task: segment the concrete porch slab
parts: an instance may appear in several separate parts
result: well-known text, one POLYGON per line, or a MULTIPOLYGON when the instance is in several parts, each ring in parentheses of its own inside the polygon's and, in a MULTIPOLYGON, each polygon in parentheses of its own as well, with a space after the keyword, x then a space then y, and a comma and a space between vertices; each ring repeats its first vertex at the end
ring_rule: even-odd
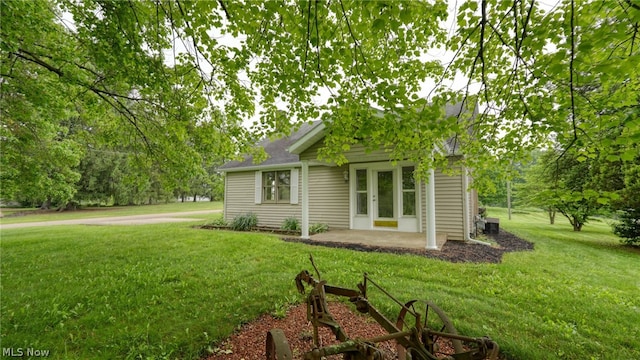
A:
MULTIPOLYGON (((405 248, 426 250, 426 233, 414 233, 393 231, 373 230, 357 230, 335 229, 327 232, 311 235, 310 240, 315 241, 347 243, 361 244, 371 246, 405 248)), ((439 251, 447 240, 447 233, 436 233, 436 246, 439 251)))

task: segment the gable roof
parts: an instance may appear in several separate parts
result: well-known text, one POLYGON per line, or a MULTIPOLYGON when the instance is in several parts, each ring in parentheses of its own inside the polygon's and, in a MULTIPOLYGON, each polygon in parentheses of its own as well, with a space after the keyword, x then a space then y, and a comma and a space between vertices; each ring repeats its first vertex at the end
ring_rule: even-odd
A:
MULTIPOLYGON (((324 123, 320 123, 319 125, 312 129, 298 140, 292 143, 288 150, 294 154, 300 154, 324 137, 324 130, 325 126, 324 123)), ((462 101, 455 104, 447 104, 445 108, 445 117, 456 117, 468 110, 462 101)), ((450 155, 456 155, 459 149, 459 141, 454 137, 445 140, 445 152, 450 155)), ((473 119, 478 113, 477 106, 474 106, 472 113, 473 119)), ((380 114, 383 110, 376 109, 380 114)))
MULTIPOLYGON (((254 169, 261 169, 267 167, 277 167, 287 165, 299 165, 299 155, 324 137, 326 127, 322 121, 316 121, 312 123, 303 123, 297 131, 295 131, 289 136, 282 137, 274 140, 264 139, 257 145, 263 147, 268 157, 266 160, 258 164, 254 163, 252 155, 247 156, 241 161, 230 161, 217 169, 221 171, 244 171, 254 169)), ((447 117, 456 116, 467 110, 463 102, 453 104, 447 104, 445 108, 445 114, 447 117)), ((445 141, 445 147, 444 151, 450 155, 457 154, 459 147, 459 143, 456 138, 450 138, 445 141)), ((472 117, 477 115, 477 106, 473 106, 472 117)))

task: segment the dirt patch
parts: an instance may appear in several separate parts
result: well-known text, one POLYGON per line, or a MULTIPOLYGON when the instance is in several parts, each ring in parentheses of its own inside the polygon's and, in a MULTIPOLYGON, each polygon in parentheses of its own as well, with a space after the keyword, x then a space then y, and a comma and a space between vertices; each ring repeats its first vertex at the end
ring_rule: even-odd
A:
POLYGON ((488 237, 498 245, 494 246, 489 246, 459 241, 447 241, 441 250, 432 251, 416 249, 374 246, 370 245, 339 242, 333 242, 309 240, 297 238, 283 238, 284 241, 295 242, 300 242, 311 245, 341 248, 367 252, 379 252, 399 254, 410 254, 423 256, 458 263, 462 262, 483 263, 500 263, 503 254, 508 252, 533 250, 533 244, 501 229, 498 234, 493 234, 488 237))

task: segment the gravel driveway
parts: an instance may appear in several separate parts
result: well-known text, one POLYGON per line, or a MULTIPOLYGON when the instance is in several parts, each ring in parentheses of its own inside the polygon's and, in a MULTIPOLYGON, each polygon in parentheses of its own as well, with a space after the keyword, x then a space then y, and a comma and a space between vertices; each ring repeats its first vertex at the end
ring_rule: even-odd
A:
MULTIPOLYGON (((182 216, 197 215, 206 215, 219 213, 223 210, 203 210, 196 211, 169 213, 124 216, 105 217, 67 220, 32 222, 9 224, 4 224, 0 225, 0 229, 8 229, 60 225, 136 225, 162 223, 174 222, 197 221, 200 219, 194 218, 185 218, 182 216)), ((204 216, 202 220, 207 220, 204 216)))

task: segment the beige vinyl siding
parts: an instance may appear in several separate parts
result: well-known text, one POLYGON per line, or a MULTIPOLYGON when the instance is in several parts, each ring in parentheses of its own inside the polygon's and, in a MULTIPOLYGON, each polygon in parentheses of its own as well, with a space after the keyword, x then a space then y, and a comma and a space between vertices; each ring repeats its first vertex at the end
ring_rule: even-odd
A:
MULTIPOLYGON (((269 226, 280 227, 286 217, 295 217, 301 221, 301 207, 300 203, 293 205, 288 203, 270 204, 266 203, 260 204, 255 204, 255 171, 247 171, 245 172, 230 172, 226 173, 226 183, 225 211, 224 215, 226 220, 231 221, 238 215, 252 212, 257 215, 260 226, 269 226)), ((298 199, 301 199, 301 176, 299 176, 298 185, 298 199)))
POLYGON ((309 168, 309 208, 310 224, 319 223, 323 223, 327 224, 332 228, 336 228, 349 229, 349 183, 344 180, 343 172, 348 170, 348 166, 334 167, 336 166, 313 166, 309 168))
MULTIPOLYGON (((449 176, 438 170, 435 173, 435 195, 436 217, 436 233, 447 233, 447 240, 464 240, 463 219, 464 219, 463 208, 463 187, 461 175, 449 176)), ((422 227, 426 230, 426 206, 426 191, 425 184, 422 182, 422 220, 422 227)))
POLYGON ((478 195, 477 190, 472 188, 473 184, 473 179, 470 175, 467 178, 467 187, 465 190, 463 186, 464 193, 468 198, 467 216, 468 222, 468 226, 469 236, 475 232, 475 218, 478 213, 478 195))
MULTIPOLYGON (((352 145, 350 150, 344 153, 345 156, 350 163, 357 163, 381 161, 389 161, 389 154, 382 150, 379 150, 370 152, 366 151, 364 146, 359 144, 352 145)), ((318 159, 318 150, 324 146, 324 140, 320 140, 302 153, 300 156, 300 160, 310 160, 314 161, 318 159)))
POLYGON ((463 208, 463 200, 462 179, 460 175, 454 176, 445 175, 438 171, 435 176, 436 192, 435 190, 436 197, 435 201, 436 207, 436 232, 446 232, 448 240, 464 240, 463 231, 463 221, 464 217, 463 208))
POLYGON ((308 160, 310 161, 314 161, 318 160, 318 149, 322 147, 324 143, 324 140, 320 140, 307 149, 301 153, 300 152, 299 157, 300 161, 308 160))

